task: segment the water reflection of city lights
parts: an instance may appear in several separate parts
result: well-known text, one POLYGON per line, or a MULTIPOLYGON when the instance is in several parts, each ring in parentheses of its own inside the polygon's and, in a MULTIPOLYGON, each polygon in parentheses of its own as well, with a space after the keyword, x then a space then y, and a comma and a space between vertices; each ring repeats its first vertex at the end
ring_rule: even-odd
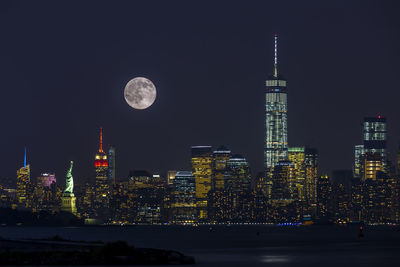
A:
POLYGON ((289 262, 290 260, 288 256, 281 255, 277 256, 273 255, 269 255, 265 256, 262 256, 260 261, 262 262, 269 263, 285 262, 289 262))

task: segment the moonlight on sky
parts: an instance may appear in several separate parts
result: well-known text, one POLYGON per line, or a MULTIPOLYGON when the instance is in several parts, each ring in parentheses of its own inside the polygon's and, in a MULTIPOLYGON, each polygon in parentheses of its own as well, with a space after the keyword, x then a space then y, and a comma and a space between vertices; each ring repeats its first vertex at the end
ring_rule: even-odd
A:
POLYGON ((128 82, 126 86, 125 85, 124 96, 126 101, 132 108, 141 110, 145 109, 149 107, 154 103, 156 96, 156 89, 153 83, 149 79, 141 77, 136 77, 128 82))

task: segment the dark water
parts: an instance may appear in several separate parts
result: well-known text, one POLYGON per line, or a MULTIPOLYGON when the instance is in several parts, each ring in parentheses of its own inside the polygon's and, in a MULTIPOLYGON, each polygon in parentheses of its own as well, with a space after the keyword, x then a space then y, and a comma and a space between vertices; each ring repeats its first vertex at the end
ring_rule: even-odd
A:
POLYGON ((37 227, 0 227, 0 237, 9 238, 42 238, 57 235, 67 239, 93 241, 98 240, 106 241, 125 240, 138 247, 146 247, 172 249, 180 251, 188 255, 195 256, 198 266, 295 266, 400 266, 400 227, 364 227, 365 238, 358 238, 358 227, 316 226, 299 227, 251 226, 213 226, 211 231, 209 226, 191 227, 179 226, 136 226, 131 227, 55 227, 51 228, 37 227))

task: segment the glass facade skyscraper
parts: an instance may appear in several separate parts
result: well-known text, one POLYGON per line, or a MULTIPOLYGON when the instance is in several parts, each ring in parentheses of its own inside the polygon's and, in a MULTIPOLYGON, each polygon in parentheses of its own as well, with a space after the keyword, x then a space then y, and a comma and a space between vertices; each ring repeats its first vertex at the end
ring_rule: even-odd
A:
POLYGON ((185 224, 194 223, 197 218, 195 210, 196 208, 196 199, 195 180, 191 171, 178 171, 174 177, 173 182, 173 190, 171 196, 171 213, 172 217, 171 219, 173 223, 181 224, 185 224))
POLYGON ((363 145, 355 145, 355 156, 354 161, 353 172, 355 177, 359 177, 363 174, 361 172, 363 157, 367 154, 379 154, 381 160, 382 170, 386 172, 387 160, 387 153, 386 146, 387 136, 386 123, 386 119, 380 116, 375 117, 368 117, 364 118, 363 129, 363 145))
POLYGON ((265 105, 265 129, 264 152, 264 168, 266 173, 272 169, 278 161, 286 160, 288 155, 288 144, 287 121, 287 98, 286 81, 282 76, 278 74, 277 49, 277 35, 275 35, 275 51, 274 74, 269 77, 266 82, 265 105))
POLYGON ((316 204, 317 200, 317 188, 318 172, 319 162, 318 157, 318 153, 317 149, 311 148, 306 148, 305 151, 305 175, 306 179, 305 184, 306 185, 305 190, 306 198, 309 204, 316 204))
POLYGON ((115 158, 116 154, 115 146, 110 146, 108 153, 108 179, 110 183, 116 184, 115 162, 115 158))
POLYGON ((213 152, 213 170, 212 189, 223 190, 225 187, 225 174, 228 160, 231 158, 231 151, 225 147, 223 145, 213 152))
POLYGON ((234 155, 228 160, 226 164, 225 181, 225 189, 229 191, 236 192, 246 192, 250 190, 251 178, 251 174, 248 162, 243 156, 239 155, 234 155))
POLYGON ((387 157, 386 150, 386 118, 380 116, 376 117, 370 117, 364 118, 363 132, 364 146, 364 153, 377 153, 381 155, 382 161, 382 165, 385 166, 387 157))

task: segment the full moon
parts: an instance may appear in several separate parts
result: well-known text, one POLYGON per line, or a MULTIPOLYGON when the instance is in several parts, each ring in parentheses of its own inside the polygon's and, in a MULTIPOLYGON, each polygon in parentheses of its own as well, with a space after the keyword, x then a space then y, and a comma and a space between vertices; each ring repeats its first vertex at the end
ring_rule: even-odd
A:
POLYGON ((149 79, 141 77, 136 77, 129 81, 125 87, 124 96, 126 101, 132 108, 141 110, 145 109, 149 107, 154 103, 156 96, 156 89, 153 83, 149 79))

